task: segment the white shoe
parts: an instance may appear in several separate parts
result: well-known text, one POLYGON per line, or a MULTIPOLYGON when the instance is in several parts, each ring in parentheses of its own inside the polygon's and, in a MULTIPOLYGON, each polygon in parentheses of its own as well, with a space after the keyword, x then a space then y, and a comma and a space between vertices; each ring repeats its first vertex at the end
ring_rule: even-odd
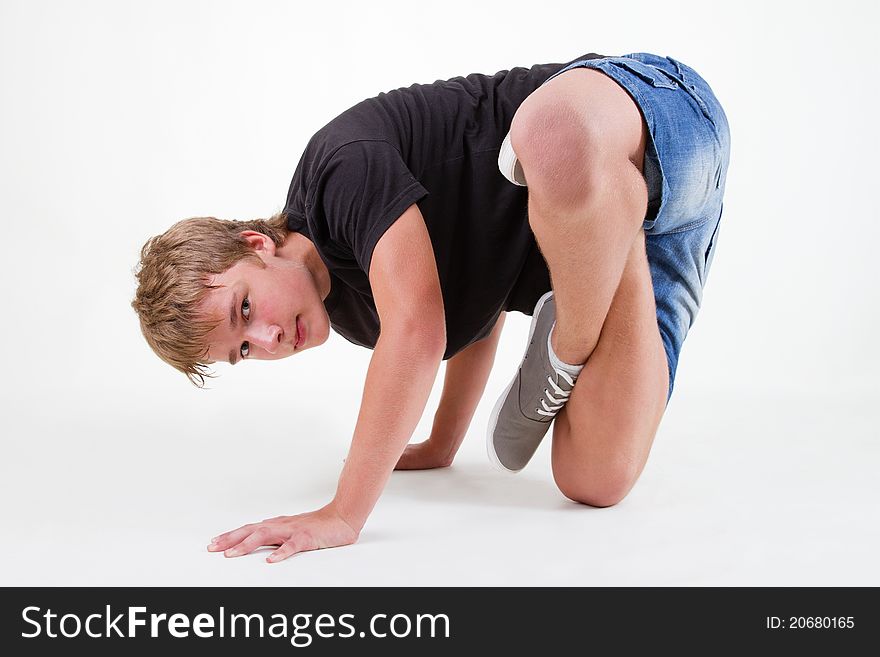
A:
POLYGON ((499 154, 498 165, 501 172, 508 180, 514 184, 521 186, 527 186, 523 170, 511 145, 509 131, 502 144, 499 154))

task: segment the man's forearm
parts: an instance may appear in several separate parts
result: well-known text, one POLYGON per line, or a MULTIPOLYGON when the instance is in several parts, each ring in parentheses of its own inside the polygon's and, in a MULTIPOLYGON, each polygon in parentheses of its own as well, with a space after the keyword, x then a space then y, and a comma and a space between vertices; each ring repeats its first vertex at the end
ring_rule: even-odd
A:
POLYGON ((361 530, 420 419, 430 395, 442 358, 444 347, 442 343, 429 337, 414 336, 404 331, 383 331, 376 345, 368 370, 358 418, 350 450, 341 474, 334 503, 342 516, 350 523, 355 531, 361 530))
POLYGON ((491 334, 485 338, 472 344, 447 361, 442 395, 435 416, 430 439, 443 454, 451 460, 463 440, 483 393, 494 362, 495 355, 505 319, 505 313, 501 313, 491 334))

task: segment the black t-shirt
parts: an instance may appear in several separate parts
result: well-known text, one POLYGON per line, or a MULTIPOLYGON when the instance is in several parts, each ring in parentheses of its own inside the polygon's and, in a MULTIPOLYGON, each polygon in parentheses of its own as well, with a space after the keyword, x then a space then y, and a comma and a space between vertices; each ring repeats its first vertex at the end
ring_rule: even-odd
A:
MULTIPOLYGON (((308 236, 330 271, 331 290, 324 303, 334 330, 351 342, 373 349, 379 336, 379 321, 368 278, 371 255, 381 236, 410 205, 417 202, 431 239, 445 305, 447 342, 444 361, 490 333, 501 311, 520 311, 530 316, 539 297, 550 289, 549 273, 527 221, 527 189, 510 183, 498 169, 499 150, 516 110, 526 97, 566 64, 544 64, 527 68, 517 67, 490 75, 476 74, 401 88, 367 99, 340 114, 311 138, 294 173, 285 207, 289 229, 308 236)), ((593 52, 570 61, 603 57, 593 52)))

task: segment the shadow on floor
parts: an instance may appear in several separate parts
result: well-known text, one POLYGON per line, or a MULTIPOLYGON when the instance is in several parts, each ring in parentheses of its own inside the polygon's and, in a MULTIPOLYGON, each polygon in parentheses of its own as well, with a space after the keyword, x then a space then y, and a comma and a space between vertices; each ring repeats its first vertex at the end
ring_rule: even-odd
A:
POLYGON ((507 474, 490 470, 483 466, 464 464, 433 470, 394 471, 383 496, 412 498, 422 502, 448 504, 468 504, 476 506, 510 507, 555 510, 569 507, 585 509, 592 508, 571 501, 560 492, 551 479, 539 478, 525 471, 515 474, 507 474))

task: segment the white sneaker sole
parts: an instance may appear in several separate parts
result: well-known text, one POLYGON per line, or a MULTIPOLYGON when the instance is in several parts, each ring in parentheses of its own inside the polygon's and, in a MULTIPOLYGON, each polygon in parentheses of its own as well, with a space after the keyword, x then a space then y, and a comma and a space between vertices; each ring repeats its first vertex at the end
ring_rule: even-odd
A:
MULTIPOLYGON (((487 438, 487 450, 490 461, 501 471, 509 473, 516 473, 521 471, 522 469, 515 470, 508 468, 502 464, 494 448, 493 437, 500 411, 509 393, 519 376, 520 367, 518 367, 515 375, 504 391, 496 402, 493 408, 488 425, 487 438)), ((543 295, 539 300, 535 307, 525 350, 521 359, 520 366, 521 367, 532 341, 532 339, 537 323, 537 319, 544 304, 552 295, 552 290, 543 295)))

